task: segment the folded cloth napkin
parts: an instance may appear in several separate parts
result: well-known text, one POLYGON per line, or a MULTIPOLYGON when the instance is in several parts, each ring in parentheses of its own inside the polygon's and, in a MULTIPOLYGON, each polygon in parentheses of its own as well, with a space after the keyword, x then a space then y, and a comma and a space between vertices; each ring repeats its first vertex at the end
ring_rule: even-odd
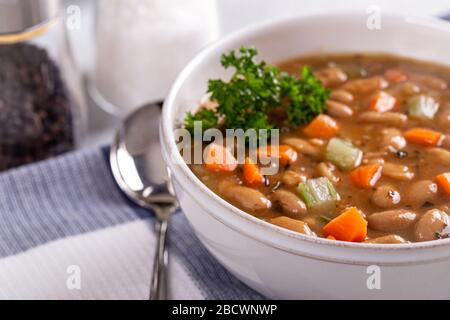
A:
MULTIPOLYGON (((152 213, 133 205, 118 189, 109 170, 106 151, 97 149, 77 152, 52 160, 10 171, 0 175, 0 299, 148 299, 155 244, 154 219, 152 213)), ((195 236, 183 213, 177 212, 171 220, 169 234, 170 265, 169 276, 170 299, 262 299, 260 295, 247 287, 225 270, 207 251, 195 236)))

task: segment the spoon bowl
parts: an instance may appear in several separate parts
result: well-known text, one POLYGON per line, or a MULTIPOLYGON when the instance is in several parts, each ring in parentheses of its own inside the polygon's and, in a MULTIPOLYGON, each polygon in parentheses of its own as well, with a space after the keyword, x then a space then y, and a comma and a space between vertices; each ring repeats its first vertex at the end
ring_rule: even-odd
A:
POLYGON ((159 128, 161 112, 160 107, 155 104, 148 104, 137 110, 127 117, 117 133, 110 152, 110 164, 114 178, 120 188, 130 200, 144 208, 151 209, 156 215, 159 235, 157 245, 150 296, 151 300, 162 300, 167 298, 166 281, 165 271, 168 263, 168 256, 166 248, 166 234, 168 222, 171 214, 177 206, 167 167, 162 158, 159 136, 159 128))
POLYGON ((119 186, 130 199, 140 205, 147 208, 153 209, 154 204, 171 204, 176 200, 173 195, 173 191, 169 182, 168 171, 161 155, 159 137, 160 109, 158 105, 154 104, 149 104, 137 110, 125 119, 123 126, 117 132, 110 154, 110 163, 114 177, 119 186))

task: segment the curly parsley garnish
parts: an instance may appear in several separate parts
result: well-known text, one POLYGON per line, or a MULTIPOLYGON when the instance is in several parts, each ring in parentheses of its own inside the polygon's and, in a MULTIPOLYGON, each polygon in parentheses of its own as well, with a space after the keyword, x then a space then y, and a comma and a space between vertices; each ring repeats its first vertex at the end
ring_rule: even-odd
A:
POLYGON ((298 78, 282 72, 277 67, 268 65, 264 62, 256 63, 255 58, 259 52, 253 48, 241 48, 238 52, 234 51, 222 56, 221 63, 225 69, 233 68, 235 72, 229 81, 217 80, 209 80, 208 91, 211 95, 211 100, 217 102, 218 106, 216 110, 202 109, 194 114, 188 112, 185 122, 185 127, 192 132, 194 128, 194 121, 201 121, 205 130, 211 128, 244 129, 265 129, 269 130, 284 125, 298 126, 309 122, 316 116, 326 111, 326 103, 329 97, 329 92, 315 76, 311 68, 303 67, 298 78), (277 110, 278 117, 271 117, 271 113, 277 110), (279 113, 283 114, 281 123, 279 113))

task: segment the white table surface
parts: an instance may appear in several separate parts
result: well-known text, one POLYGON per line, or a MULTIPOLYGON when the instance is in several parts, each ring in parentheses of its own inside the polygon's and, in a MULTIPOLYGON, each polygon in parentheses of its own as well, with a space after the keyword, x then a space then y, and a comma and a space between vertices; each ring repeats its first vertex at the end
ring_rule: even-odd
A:
MULTIPOLYGON (((217 0, 218 14, 222 34, 226 34, 246 25, 254 24, 266 20, 295 15, 305 15, 328 11, 352 10, 365 12, 370 5, 379 5, 381 12, 396 12, 413 15, 431 15, 438 16, 450 13, 450 0, 444 0, 362 0, 217 0)), ((65 0, 68 5, 79 5, 82 10, 82 20, 81 29, 69 32, 75 58, 78 64, 85 74, 92 68, 94 43, 93 38, 93 20, 94 15, 92 9, 95 0, 65 0)), ((84 144, 85 147, 107 144, 111 141, 114 129, 119 125, 120 121, 97 107, 93 103, 88 103, 88 119, 89 125, 84 144)))

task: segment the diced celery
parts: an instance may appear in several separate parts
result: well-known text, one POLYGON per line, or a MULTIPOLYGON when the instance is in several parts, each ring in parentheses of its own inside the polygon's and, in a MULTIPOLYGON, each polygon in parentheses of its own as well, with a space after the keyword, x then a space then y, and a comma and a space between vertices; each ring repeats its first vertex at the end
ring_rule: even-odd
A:
POLYGON ((340 168, 344 170, 351 170, 357 167, 361 164, 363 156, 363 152, 357 148, 352 145, 351 143, 338 138, 332 138, 327 146, 326 155, 326 159, 340 168))
POLYGON ((432 120, 439 109, 439 103, 432 97, 425 95, 418 95, 413 97, 408 100, 409 114, 411 118, 422 120, 432 120))
POLYGON ((321 178, 309 180, 304 183, 301 183, 298 188, 300 195, 309 209, 316 213, 324 214, 328 214, 329 212, 333 212, 336 207, 336 203, 340 200, 340 196, 336 191, 329 179, 325 177, 321 177, 321 178))

